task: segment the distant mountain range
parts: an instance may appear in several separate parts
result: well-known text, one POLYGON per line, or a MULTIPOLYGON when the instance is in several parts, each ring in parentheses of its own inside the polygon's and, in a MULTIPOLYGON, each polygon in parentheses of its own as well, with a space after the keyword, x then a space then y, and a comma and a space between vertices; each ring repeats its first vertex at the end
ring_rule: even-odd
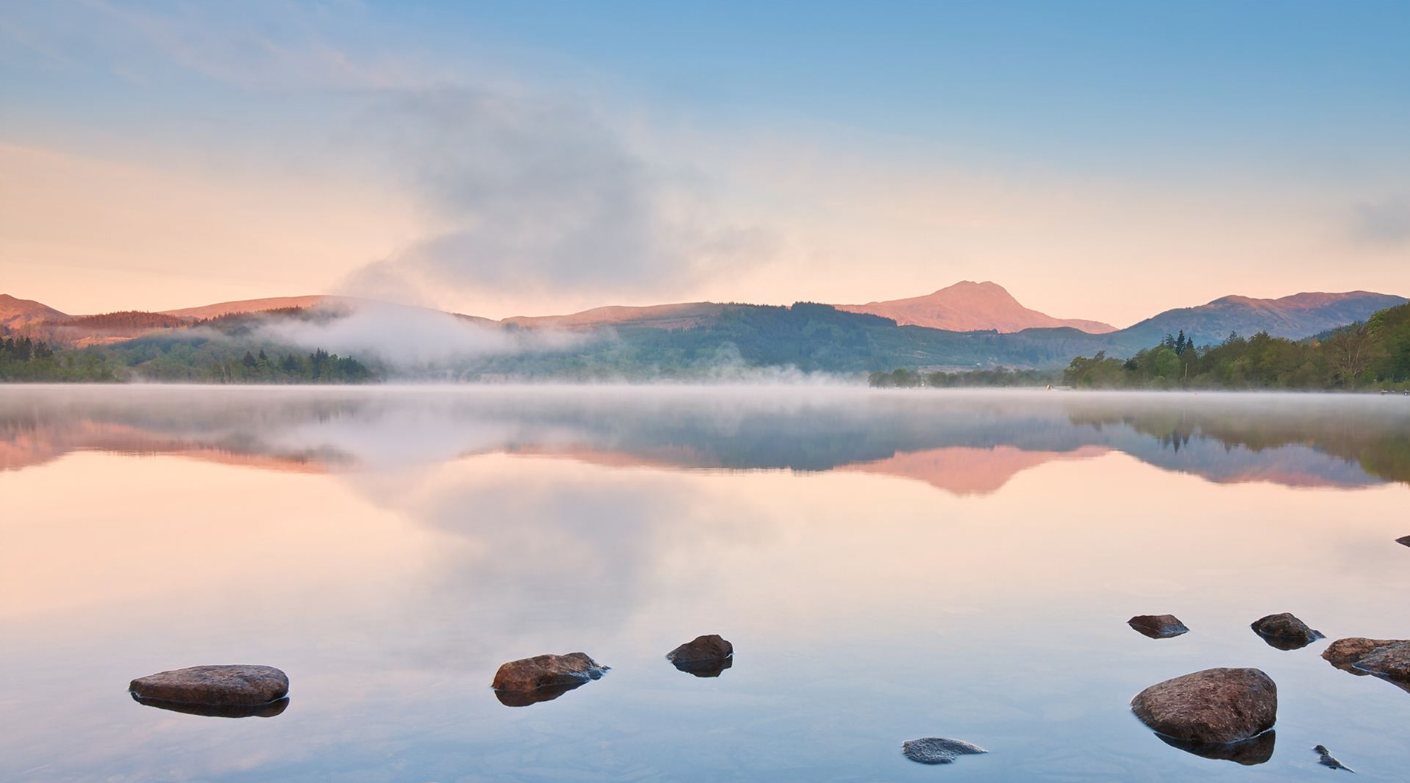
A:
MULTIPOLYGON (((573 342, 572 347, 489 357, 476 363, 477 373, 555 375, 568 370, 634 373, 645 367, 699 367, 724 357, 747 366, 785 366, 843 372, 909 367, 1062 367, 1074 356, 1106 351, 1110 356, 1127 356, 1181 331, 1198 344, 1216 344, 1233 332, 1248 336, 1261 331, 1296 340, 1365 319, 1376 311, 1408 302, 1405 297, 1371 292, 1303 293, 1276 299, 1227 296, 1200 306, 1168 310, 1122 330, 1091 320, 1059 319, 1025 307, 996 283, 964 281, 926 296, 860 305, 797 304, 787 307, 700 302, 636 307, 603 307, 566 315, 513 317, 498 321, 460 314, 456 317, 488 327, 597 333, 605 338, 573 342)), ((115 313, 98 316, 71 316, 38 302, 0 295, 0 332, 26 334, 73 347, 119 343, 170 332, 203 319, 292 308, 353 311, 367 300, 319 295, 236 301, 155 313, 115 313)))

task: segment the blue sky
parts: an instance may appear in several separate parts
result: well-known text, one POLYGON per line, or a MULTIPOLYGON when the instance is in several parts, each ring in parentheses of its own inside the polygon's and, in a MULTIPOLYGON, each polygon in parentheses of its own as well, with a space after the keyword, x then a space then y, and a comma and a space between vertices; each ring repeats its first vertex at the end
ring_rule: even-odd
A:
POLYGON ((69 308, 101 309, 106 294, 138 298, 111 306, 176 306, 205 298, 350 290, 499 315, 603 304, 688 299, 863 301, 924 293, 960 279, 993 279, 1045 312, 1120 322, 1229 293, 1269 296, 1310 289, 1410 291, 1410 2, 918 2, 471 2, 327 3, 7 2, 0 4, 0 139, 8 168, 48 182, 49 200, 0 225, 0 269, 30 289, 9 292, 77 300, 69 308), (110 213, 115 179, 145 221, 206 224, 217 236, 153 240, 110 213), (86 269, 114 283, 102 290, 76 291, 62 280, 86 269), (241 223, 223 238, 219 215, 235 210, 241 223), (1162 282, 1155 271, 1177 265, 1188 279, 1162 282))

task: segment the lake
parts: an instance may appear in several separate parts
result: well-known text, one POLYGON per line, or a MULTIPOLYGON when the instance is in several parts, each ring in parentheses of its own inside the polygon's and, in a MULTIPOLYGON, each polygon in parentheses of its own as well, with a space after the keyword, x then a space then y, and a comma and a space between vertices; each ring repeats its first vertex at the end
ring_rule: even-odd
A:
POLYGON ((819 387, 264 388, 0 386, 0 778, 9 781, 1188 781, 1320 781, 1343 774, 1319 766, 1312 746, 1323 743, 1363 781, 1403 781, 1410 766, 1410 694, 1387 681, 1340 672, 1319 655, 1337 637, 1410 638, 1410 516, 1410 398, 1382 396, 896 391, 819 387), (1213 666, 1259 667, 1277 681, 1280 701, 1272 758, 1252 766, 1198 756, 1165 743, 1130 714, 1130 698, 1152 683, 1213 666), (235 719, 184 714, 136 704, 128 680, 162 670, 216 663, 270 664, 289 673, 291 701, 281 715, 235 719), (488 686, 500 663, 533 655, 585 651, 611 672, 550 702, 505 707, 488 686), (733 666, 711 679, 677 671, 664 657, 676 645, 715 632, 734 643, 733 666), (1278 611, 1295 613, 1329 638, 1293 652, 1267 646, 1248 624, 1278 611), (930 735, 965 739, 991 751, 939 768, 903 758, 901 742, 930 735), (1150 640, 1125 625, 1131 615, 1175 613, 1192 631, 1174 639, 1150 640))

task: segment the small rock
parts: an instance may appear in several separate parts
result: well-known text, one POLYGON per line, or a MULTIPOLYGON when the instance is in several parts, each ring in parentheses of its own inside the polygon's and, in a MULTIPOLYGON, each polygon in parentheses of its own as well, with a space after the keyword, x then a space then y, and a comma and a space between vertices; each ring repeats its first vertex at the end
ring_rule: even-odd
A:
POLYGON ((1208 744, 1228 744, 1251 738, 1271 728, 1276 721, 1277 691, 1275 683, 1261 670, 1249 668, 1216 668, 1193 673, 1162 682, 1145 689, 1132 700, 1131 706, 1137 717, 1156 732, 1175 739, 1208 744))
POLYGON ((1208 759, 1230 761, 1247 766, 1262 764, 1270 760, 1274 752, 1276 740, 1276 731, 1268 730, 1250 739, 1232 743, 1214 744, 1178 740, 1158 733, 1154 735, 1167 744, 1180 750, 1208 759))
POLYGON ((718 635, 712 634, 698 637, 690 642, 680 645, 666 655, 667 659, 673 663, 678 670, 692 674, 698 677, 717 677, 726 669, 732 667, 733 645, 718 635))
POLYGON ((1312 749, 1319 754, 1319 763, 1334 770, 1344 770, 1354 773, 1354 770, 1347 767, 1330 755, 1329 750, 1324 746, 1319 744, 1312 749))
POLYGON ((1359 676, 1372 675, 1379 677, 1410 691, 1410 640, 1377 640, 1357 637, 1335 640, 1322 654, 1323 658, 1338 668, 1359 676))
POLYGON ((289 683, 285 673, 273 667, 246 665, 219 665, 215 666, 201 666, 163 672, 132 680, 128 689, 138 699, 190 705, 258 706, 266 705, 287 695, 289 683))
POLYGON ((1410 534, 1401 538, 1397 539, 1397 543, 1410 547, 1410 534))
POLYGON ((1251 628, 1271 646, 1285 651, 1303 648, 1315 641, 1326 637, 1321 632, 1313 630, 1302 621, 1290 613, 1283 613, 1263 617, 1251 624, 1251 628))
POLYGON ((924 738, 903 742, 903 754, 912 761, 924 764, 948 764, 956 760, 959 755, 984 754, 986 750, 967 742, 945 738, 924 738))
POLYGON ((1177 618, 1172 615, 1167 614, 1163 615, 1144 615, 1131 618, 1127 623, 1135 630, 1150 638, 1159 639, 1170 638, 1187 633, 1189 629, 1177 618))
POLYGON ((492 684, 501 702, 509 706, 521 706, 553 699, 589 681, 599 679, 609 668, 598 664, 585 653, 577 652, 564 655, 544 655, 508 662, 499 667, 492 684))

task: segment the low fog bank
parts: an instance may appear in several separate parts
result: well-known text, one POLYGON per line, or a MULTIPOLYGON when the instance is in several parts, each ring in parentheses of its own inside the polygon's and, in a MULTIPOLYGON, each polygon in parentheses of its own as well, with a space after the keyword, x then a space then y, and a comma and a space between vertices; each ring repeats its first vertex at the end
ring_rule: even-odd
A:
POLYGON ((334 318, 312 320, 268 319, 256 333, 262 339, 295 345, 308 350, 323 349, 333 353, 375 359, 401 372, 406 372, 489 356, 508 356, 576 349, 594 342, 613 339, 609 332, 574 333, 549 330, 526 330, 501 328, 436 310, 367 301, 334 318))

